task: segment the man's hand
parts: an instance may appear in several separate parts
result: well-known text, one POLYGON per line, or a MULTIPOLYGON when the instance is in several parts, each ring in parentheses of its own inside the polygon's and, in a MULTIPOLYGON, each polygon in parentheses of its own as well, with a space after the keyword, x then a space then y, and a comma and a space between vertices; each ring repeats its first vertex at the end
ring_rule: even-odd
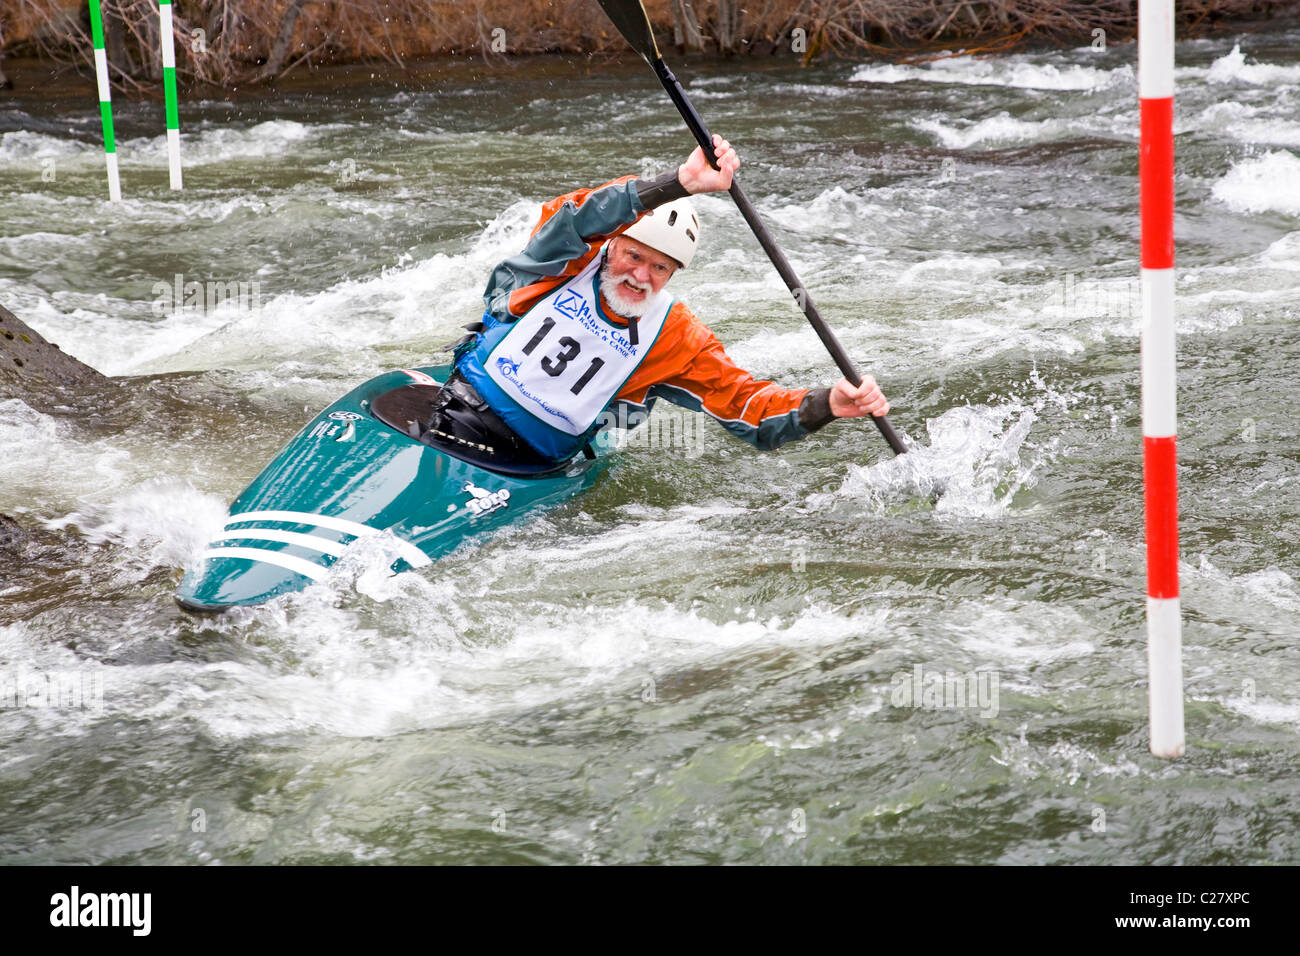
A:
POLYGON ((837 417, 858 417, 866 415, 882 416, 888 413, 890 405, 872 377, 868 375, 863 377, 862 385, 855 387, 846 379, 842 379, 833 386, 829 395, 829 402, 832 413, 837 417))
POLYGON ((678 167, 678 179, 687 192, 693 194, 729 190, 733 176, 740 164, 738 156, 728 142, 715 133, 713 139, 715 157, 720 168, 716 170, 706 160, 703 149, 698 146, 685 163, 678 167))

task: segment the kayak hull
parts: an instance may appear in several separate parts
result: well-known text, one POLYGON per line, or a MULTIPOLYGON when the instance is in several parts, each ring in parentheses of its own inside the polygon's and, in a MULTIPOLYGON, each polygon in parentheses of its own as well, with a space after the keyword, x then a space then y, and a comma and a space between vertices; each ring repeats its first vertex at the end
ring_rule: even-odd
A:
POLYGON ((326 578, 349 544, 380 534, 393 554, 393 572, 426 566, 466 543, 480 539, 590 487, 612 460, 606 453, 577 458, 561 468, 532 476, 506 475, 490 471, 421 442, 371 414, 373 400, 403 386, 441 384, 451 372, 451 365, 389 372, 368 381, 320 412, 233 501, 226 524, 182 580, 175 598, 185 610, 215 613, 230 607, 258 605, 326 578))

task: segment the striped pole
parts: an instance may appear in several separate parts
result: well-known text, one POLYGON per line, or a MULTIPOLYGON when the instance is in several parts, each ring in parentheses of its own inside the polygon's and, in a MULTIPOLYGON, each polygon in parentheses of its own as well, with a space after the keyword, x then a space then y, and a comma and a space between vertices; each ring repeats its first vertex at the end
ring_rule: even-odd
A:
POLYGON ((1174 66, 1174 0, 1139 0, 1139 35, 1141 288, 1142 304, 1141 359, 1144 462, 1150 734, 1150 752, 1161 757, 1181 757, 1185 747, 1181 651, 1181 624, 1178 571, 1178 523, 1176 473, 1176 366, 1174 306, 1174 155, 1173 122, 1174 66))
POLYGON ((171 190, 182 190, 182 184, 174 44, 172 14, 172 0, 159 0, 160 12, 160 36, 164 86, 170 184, 171 190))
POLYGON ((99 0, 88 0, 91 23, 95 65, 99 96, 110 197, 111 202, 121 201, 121 193, 112 115, 108 67, 104 45, 103 25, 99 0))

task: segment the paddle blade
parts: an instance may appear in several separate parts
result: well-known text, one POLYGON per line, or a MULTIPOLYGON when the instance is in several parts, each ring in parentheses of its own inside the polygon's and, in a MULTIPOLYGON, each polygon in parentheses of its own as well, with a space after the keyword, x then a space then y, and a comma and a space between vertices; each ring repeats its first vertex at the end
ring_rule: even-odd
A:
POLYGON ((640 0, 598 0, 600 5, 620 32, 638 53, 651 62, 660 58, 650 21, 640 0))

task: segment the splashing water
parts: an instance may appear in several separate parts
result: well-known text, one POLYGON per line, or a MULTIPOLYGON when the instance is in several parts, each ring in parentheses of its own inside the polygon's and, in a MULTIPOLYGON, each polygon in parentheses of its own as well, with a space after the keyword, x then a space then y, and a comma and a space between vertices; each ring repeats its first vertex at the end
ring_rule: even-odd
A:
POLYGON ((997 408, 970 406, 953 409, 926 423, 930 442, 911 446, 908 454, 868 467, 856 466, 840 491, 856 496, 865 493, 883 505, 893 498, 931 497, 936 511, 967 517, 995 516, 1006 511, 1017 491, 1031 483, 1040 461, 1025 466, 1019 455, 1037 415, 1032 408, 1010 405, 997 408))
POLYGON ((840 499, 868 500, 879 512, 891 509, 903 502, 917 508, 919 499, 927 500, 936 512, 968 518, 996 517, 1008 511, 1017 493, 1036 484, 1038 474, 1049 461, 1055 440, 1040 448, 1027 442, 1032 428, 1047 405, 1067 407, 1079 401, 1079 395, 1058 392, 1046 385, 1035 369, 1027 382, 1041 391, 1032 401, 1013 397, 997 405, 979 404, 953 408, 926 422, 928 442, 917 442, 904 435, 909 452, 868 466, 853 465, 839 490, 810 496, 809 505, 822 508, 840 499))

